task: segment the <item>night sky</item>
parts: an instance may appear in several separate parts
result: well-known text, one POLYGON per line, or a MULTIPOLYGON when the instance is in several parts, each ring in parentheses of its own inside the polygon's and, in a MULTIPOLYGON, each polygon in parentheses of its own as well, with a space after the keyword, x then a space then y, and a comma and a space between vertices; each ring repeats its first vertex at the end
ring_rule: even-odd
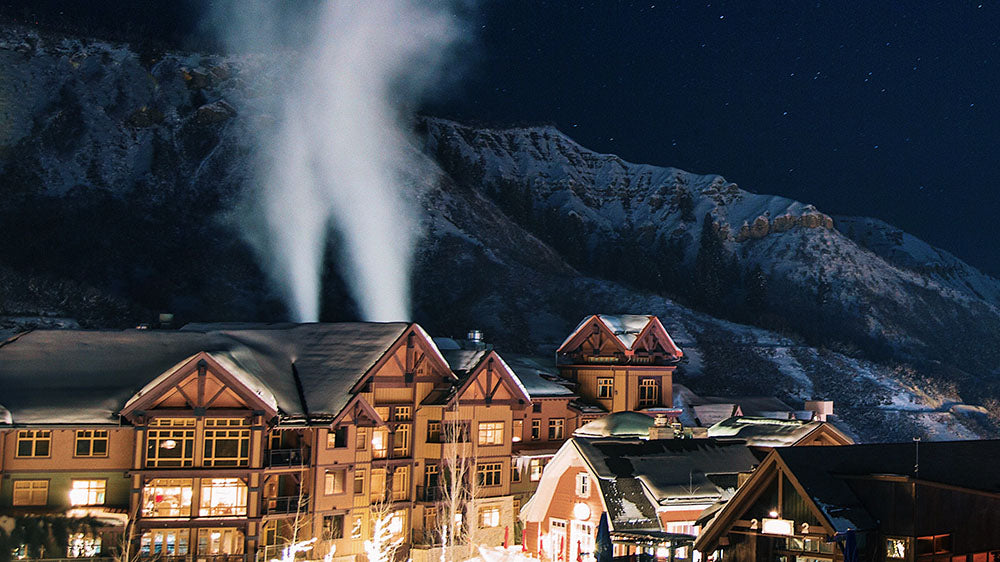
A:
MULTIPOLYGON (((847 2, 649 2, 506 0, 480 3, 464 79, 444 98, 424 108, 431 113, 488 123, 553 123, 584 146, 637 162, 676 166, 693 172, 717 173, 753 192, 780 194, 815 204, 827 214, 861 214, 884 219, 995 274, 1000 273, 1000 256, 992 241, 1000 221, 1000 136, 994 128, 1000 123, 1000 4, 984 2, 847 2)), ((16 19, 37 19, 59 25, 82 21, 96 33, 125 26, 186 46, 199 44, 198 1, 77 2, 38 0, 31 2, 0 2, 0 12, 16 19)))

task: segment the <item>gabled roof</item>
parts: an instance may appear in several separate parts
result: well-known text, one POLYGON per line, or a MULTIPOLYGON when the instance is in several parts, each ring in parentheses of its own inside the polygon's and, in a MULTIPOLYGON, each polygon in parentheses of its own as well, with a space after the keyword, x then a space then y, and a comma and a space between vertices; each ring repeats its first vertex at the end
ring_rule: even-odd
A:
POLYGON ((813 508, 835 532, 857 529, 861 530, 873 528, 878 524, 866 507, 866 503, 890 501, 885 497, 867 497, 855 491, 850 482, 857 478, 877 478, 895 475, 911 481, 949 486, 993 494, 1000 494, 1000 475, 987 459, 1000 458, 1000 440, 978 440, 974 441, 919 442, 919 478, 915 477, 917 443, 888 443, 857 445, 775 448, 729 504, 724 507, 698 540, 697 548, 711 547, 734 520, 740 518, 771 475, 780 467, 787 472, 789 479, 802 489, 813 508))
POLYGON ((179 331, 125 330, 119 331, 38 330, 22 335, 0 348, 0 403, 10 414, 12 424, 113 423, 128 399, 153 380, 199 352, 206 352, 235 374, 242 373, 266 386, 283 416, 333 418, 350 399, 349 388, 371 368, 410 325, 403 323, 345 323, 337 324, 192 324, 179 331))
POLYGON ((574 437, 566 442, 546 468, 537 491, 526 508, 528 516, 534 520, 544 516, 552 497, 559 473, 579 460, 597 481, 602 503, 607 511, 612 530, 660 530, 660 523, 656 514, 658 506, 712 503, 730 496, 735 490, 738 472, 749 472, 758 461, 751 451, 741 443, 722 443, 709 439, 646 440, 609 438, 593 439, 574 437))
POLYGON ((627 314, 619 315, 610 315, 598 314, 584 318, 557 349, 557 353, 562 353, 567 346, 589 325, 596 321, 599 322, 599 326, 615 337, 623 349, 631 351, 636 343, 645 332, 652 332, 661 342, 666 351, 676 357, 680 357, 684 354, 676 345, 656 316, 627 314))
POLYGON ((655 422, 654 418, 642 413, 629 411, 612 413, 587 423, 573 432, 575 437, 595 438, 614 437, 623 438, 637 438, 648 439, 649 433, 655 422))
POLYGON ((502 385, 506 385, 512 397, 529 404, 531 399, 526 389, 502 357, 491 349, 481 356, 477 364, 468 370, 468 375, 448 397, 449 402, 459 399, 476 384, 481 392, 489 397, 502 385), (478 379, 485 374, 487 379, 487 385, 483 387, 478 379), (496 382, 491 379, 493 374, 497 375, 496 382))

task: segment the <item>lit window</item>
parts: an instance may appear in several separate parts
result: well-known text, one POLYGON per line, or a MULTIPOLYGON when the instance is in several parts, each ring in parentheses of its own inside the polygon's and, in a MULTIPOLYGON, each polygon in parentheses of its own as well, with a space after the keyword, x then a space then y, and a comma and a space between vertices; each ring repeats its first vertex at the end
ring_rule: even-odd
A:
POLYGON ((368 440, 368 428, 357 428, 356 445, 356 449, 360 451, 367 450, 368 440))
POLYGON ((503 445, 504 426, 504 422, 483 422, 479 424, 478 443, 480 446, 503 445))
POLYGON ((384 427, 373 428, 372 437, 372 457, 378 459, 383 459, 387 457, 388 449, 388 430, 384 427))
POLYGON ((428 421, 427 432, 427 437, 426 442, 431 443, 441 443, 441 421, 428 421))
POLYGON ((195 419, 179 418, 161 418, 152 421, 146 437, 146 467, 193 467, 193 453, 195 438, 195 419))
POLYGON ((206 428, 204 432, 204 466, 249 466, 249 459, 250 432, 245 419, 210 419, 205 420, 206 428))
POLYGON ((370 495, 372 502, 380 502, 385 500, 386 494, 387 477, 385 468, 371 468, 370 495))
POLYGON ((153 479, 145 486, 144 491, 142 517, 190 517, 193 492, 192 479, 153 479))
POLYGON ((549 423, 548 440, 556 440, 563 439, 564 419, 550 419, 549 423))
POLYGON ((351 534, 351 538, 362 538, 363 534, 363 517, 359 515, 352 516, 351 534))
POLYGON ((105 503, 106 480, 71 480, 70 503, 75 506, 100 505, 105 503))
POLYGON ((354 476, 354 493, 359 495, 364 493, 365 475, 365 469, 355 469, 354 476))
POLYGON ((240 478, 216 478, 212 479, 203 479, 201 489, 201 502, 199 516, 243 516, 247 514, 247 486, 240 478))
POLYGON ((542 475, 543 470, 546 463, 544 458, 532 458, 529 462, 529 477, 530 481, 535 482, 539 481, 542 475))
POLYGON ((511 471, 511 482, 515 483, 521 481, 521 474, 516 460, 512 460, 511 471))
POLYGON ((328 495, 333 494, 339 494, 344 492, 346 476, 346 470, 335 470, 325 473, 325 488, 324 493, 328 495))
POLYGON ((577 496, 585 498, 589 497, 590 487, 589 475, 586 473, 579 473, 576 477, 576 492, 577 496))
POLYGON ((531 422, 531 440, 540 440, 540 433, 541 421, 538 419, 533 419, 531 422))
POLYGON ((392 474, 392 479, 391 483, 392 495, 392 500, 406 500, 409 496, 409 466, 400 466, 395 469, 392 474))
POLYGON ((597 378, 597 397, 603 399, 612 398, 613 394, 613 378, 597 378))
POLYGON ((886 557, 892 559, 905 559, 907 556, 906 539, 902 538, 886 538, 886 557))
POLYGON ((108 430, 76 430, 75 453, 76 457, 106 457, 108 453, 108 430))
POLYGON ((14 480, 13 498, 12 502, 14 506, 39 506, 47 504, 48 480, 14 480))
POLYGON ((212 528, 210 529, 199 529, 197 536, 197 553, 199 557, 204 556, 212 556, 236 554, 242 554, 245 541, 243 534, 238 528, 212 528))
POLYGON ((17 434, 17 442, 16 457, 48 457, 50 453, 51 439, 51 432, 48 430, 20 430, 17 434))
POLYGON ((486 506, 479 509, 479 528, 486 528, 499 527, 500 523, 500 510, 499 506, 486 506))
POLYGON ((142 535, 140 545, 140 555, 144 558, 157 558, 161 556, 186 556, 188 552, 188 544, 190 529, 156 529, 147 531, 142 535))
POLYGON ((480 486, 497 486, 501 485, 501 477, 502 463, 485 463, 477 465, 477 481, 480 486))
POLYGON ((638 405, 643 406, 654 405, 659 402, 659 384, 657 380, 649 378, 640 380, 639 385, 639 390, 638 405))
POLYGON ((387 528, 392 536, 400 535, 403 532, 406 518, 405 512, 398 510, 391 514, 387 528))
POLYGON ((394 414, 394 421, 407 421, 411 420, 411 407, 407 406, 396 406, 394 414))
POLYGON ((393 455, 398 458, 408 456, 409 446, 410 424, 401 424, 396 427, 393 436, 393 455))
POLYGON ((523 433, 523 420, 513 420, 512 425, 512 442, 516 443, 522 441, 523 433))
POLYGON ((100 555, 102 541, 100 535, 95 536, 89 533, 78 533, 70 535, 67 547, 67 554, 68 558, 97 557, 100 555))

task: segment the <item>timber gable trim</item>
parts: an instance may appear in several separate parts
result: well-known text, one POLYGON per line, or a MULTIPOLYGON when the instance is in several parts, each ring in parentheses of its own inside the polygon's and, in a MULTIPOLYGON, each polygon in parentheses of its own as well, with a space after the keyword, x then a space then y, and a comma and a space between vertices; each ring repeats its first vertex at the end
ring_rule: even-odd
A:
POLYGON ((452 406, 459 402, 463 404, 471 404, 476 403, 486 405, 496 404, 513 405, 526 405, 532 402, 530 397, 510 368, 496 352, 491 349, 470 372, 466 379, 449 400, 448 405, 452 406), (510 397, 496 398, 497 394, 503 386, 510 397), (479 398, 466 398, 466 394, 478 391, 479 398))
POLYGON ((417 324, 411 323, 407 329, 391 344, 380 357, 351 388, 349 392, 353 394, 363 392, 366 385, 390 362, 395 362, 404 375, 403 377, 396 377, 401 384, 407 387, 417 379, 423 379, 429 375, 417 376, 416 371, 428 360, 429 371, 440 373, 439 379, 457 380, 457 378, 427 333, 417 324), (397 353, 403 345, 407 347, 406 362, 400 362, 397 353), (421 352, 419 356, 415 352, 418 348, 421 352), (406 381, 409 375, 411 381, 406 381))
POLYGON ((228 391, 236 395, 251 412, 263 412, 268 419, 278 414, 277 408, 270 404, 206 352, 202 351, 179 363, 169 370, 154 379, 131 398, 121 410, 120 415, 133 422, 140 413, 155 408, 158 402, 172 392, 176 392, 185 400, 190 411, 200 416, 228 391), (192 396, 180 385, 195 374, 198 380, 196 393, 192 396), (205 393, 208 376, 218 380, 222 387, 210 395, 205 393))

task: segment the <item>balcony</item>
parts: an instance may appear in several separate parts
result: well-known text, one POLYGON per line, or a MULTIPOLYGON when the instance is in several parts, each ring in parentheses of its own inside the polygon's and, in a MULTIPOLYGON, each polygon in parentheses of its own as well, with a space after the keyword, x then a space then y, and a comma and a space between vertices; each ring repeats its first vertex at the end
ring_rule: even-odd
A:
POLYGON ((298 467, 305 466, 308 464, 308 456, 307 452, 297 448, 295 449, 272 449, 268 451, 268 461, 267 466, 271 468, 298 467))
POLYGON ((433 529, 429 530, 425 529, 413 529, 412 531, 411 544, 416 547, 433 547, 440 546, 444 543, 441 539, 441 531, 437 529, 433 529))
POLYGON ((308 509, 308 496, 285 496, 264 498, 263 505, 265 515, 294 513, 299 511, 300 501, 302 510, 308 509))

